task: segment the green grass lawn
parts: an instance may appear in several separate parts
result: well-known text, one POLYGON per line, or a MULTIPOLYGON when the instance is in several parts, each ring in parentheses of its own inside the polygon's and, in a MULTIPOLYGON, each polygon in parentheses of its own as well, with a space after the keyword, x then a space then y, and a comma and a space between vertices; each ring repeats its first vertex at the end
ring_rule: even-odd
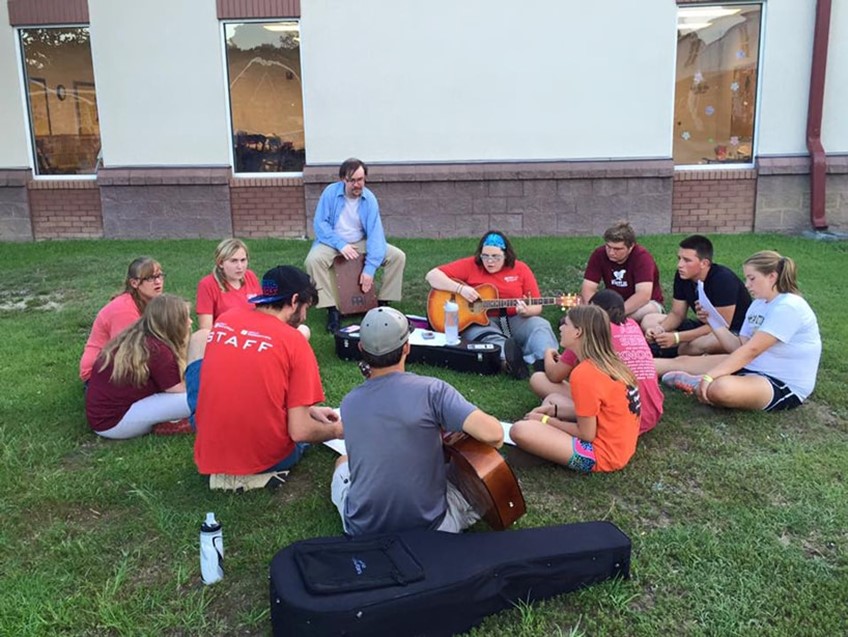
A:
MULTIPOLYGON (((312 448, 282 490, 238 495, 211 491, 193 466, 191 437, 149 437, 116 443, 97 438, 87 427, 77 364, 94 315, 120 287, 129 260, 144 253, 158 258, 168 275, 166 290, 193 299, 197 280, 209 271, 215 241, 79 241, 2 245, 0 252, 0 546, 0 635, 262 635, 270 631, 267 568, 273 553, 294 540, 342 532, 328 493, 334 453, 323 447, 312 448), (206 511, 214 511, 225 527, 226 576, 220 584, 205 588, 199 578, 198 530, 206 511)), ((816 392, 803 408, 784 414, 737 413, 712 409, 681 395, 668 395, 664 420, 641 440, 632 462, 618 474, 582 476, 548 464, 517 469, 529 507, 518 528, 600 519, 613 522, 633 539, 632 576, 537 604, 522 604, 483 623, 473 635, 844 635, 848 629, 848 444, 848 330, 841 281, 848 259, 848 245, 780 236, 715 236, 717 261, 741 272, 742 259, 759 249, 774 248, 798 261, 800 285, 818 318, 825 347, 816 392)), ((531 238, 515 240, 519 256, 532 265, 544 294, 578 291, 586 258, 598 239, 531 238)), ((525 384, 502 377, 484 377, 413 365, 412 371, 446 378, 480 407, 502 419, 515 420, 536 404, 525 384)), ((424 314, 427 269, 472 252, 475 240, 396 240, 408 256, 403 311, 424 314)), ((355 365, 335 358, 332 340, 323 330, 324 312, 314 311, 308 318, 329 404, 334 405, 362 379, 355 365)), ((303 241, 252 240, 252 268, 259 274, 280 263, 301 264, 310 244, 303 241)), ((658 258, 668 300, 679 236, 657 236, 642 241, 658 258)), ((560 311, 546 307, 545 316, 556 322, 560 311)))

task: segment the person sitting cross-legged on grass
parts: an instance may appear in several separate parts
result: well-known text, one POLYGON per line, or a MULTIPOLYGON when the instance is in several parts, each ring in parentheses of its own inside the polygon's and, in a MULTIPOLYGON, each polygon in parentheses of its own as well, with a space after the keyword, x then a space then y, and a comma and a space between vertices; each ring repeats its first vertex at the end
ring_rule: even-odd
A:
POLYGON ((157 423, 188 418, 189 414, 183 373, 185 368, 186 349, 191 327, 188 303, 182 298, 168 294, 160 294, 147 303, 141 318, 107 344, 94 364, 86 393, 86 415, 91 428, 101 437, 113 439, 127 439, 149 433, 157 423))
POLYGON ((774 251, 761 251, 748 258, 743 265, 746 286, 755 300, 751 303, 738 336, 725 327, 713 328, 713 333, 730 354, 697 357, 683 356, 672 359, 655 359, 655 366, 664 384, 694 394, 704 403, 730 408, 771 411, 790 409, 799 406, 814 390, 822 346, 816 315, 798 291, 795 261, 774 251))
POLYGON ((196 404, 196 434, 194 458, 200 474, 210 475, 210 488, 245 489, 279 485, 278 475, 296 466, 309 444, 343 437, 343 426, 331 407, 317 405, 325 399, 316 357, 304 334, 296 328, 306 320, 308 308, 317 301, 318 292, 306 273, 292 266, 278 266, 265 273, 261 281, 262 294, 251 299, 252 307, 236 307, 219 316, 206 336, 206 346, 202 346, 203 331, 192 343, 192 363, 186 375, 190 403, 196 404))
POLYGON ((528 413, 523 419, 513 424, 510 434, 517 446, 526 451, 583 473, 616 471, 624 467, 635 452, 639 430, 640 412, 640 398, 637 380, 633 373, 617 356, 612 346, 609 318, 604 310, 594 305, 572 307, 560 329, 561 345, 575 353, 579 362, 569 375, 575 419, 545 414, 535 411, 528 413))
POLYGON ((341 404, 341 416, 345 423, 345 442, 347 454, 337 460, 331 487, 331 498, 338 510, 346 533, 352 535, 422 529, 459 533, 481 517, 449 480, 442 439, 443 431, 464 432, 475 439, 493 447, 502 446, 503 430, 498 420, 477 408, 445 381, 405 372, 405 363, 410 350, 409 335, 412 330, 407 317, 393 308, 382 307, 369 310, 361 324, 359 346, 365 363, 370 366, 370 378, 347 394, 341 404))
POLYGON ((123 292, 116 295, 98 312, 83 351, 79 366, 79 374, 82 382, 87 384, 96 360, 105 345, 141 317, 146 305, 154 298, 164 291, 165 275, 159 263, 150 257, 139 257, 131 262, 128 269, 123 292))
MULTIPOLYGON (((630 369, 637 379, 641 402, 640 435, 654 428, 662 416, 664 397, 658 383, 651 351, 638 323, 625 315, 625 304, 621 296, 612 290, 600 290, 589 300, 590 304, 600 306, 609 316, 613 350, 630 369)), ((531 376, 530 387, 544 402, 533 411, 541 414, 569 420, 575 419, 574 406, 568 379, 572 370, 580 362, 574 352, 567 349, 561 354, 552 349, 545 353, 545 372, 536 372, 531 376)))

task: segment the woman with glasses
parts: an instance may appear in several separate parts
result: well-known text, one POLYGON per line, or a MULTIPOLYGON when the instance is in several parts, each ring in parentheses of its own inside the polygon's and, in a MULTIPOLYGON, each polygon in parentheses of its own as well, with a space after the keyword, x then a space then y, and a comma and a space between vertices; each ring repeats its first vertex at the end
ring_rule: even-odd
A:
POLYGON ((182 298, 168 294, 162 294, 153 299, 146 306, 141 318, 105 346, 95 362, 86 394, 86 414, 90 427, 100 436, 111 439, 127 439, 150 433, 159 422, 168 430, 155 433, 186 433, 190 431, 187 424, 177 430, 170 421, 178 421, 190 416, 183 376, 186 363, 186 353, 191 327, 188 303, 182 298))
POLYGON ((98 312, 94 322, 80 361, 79 374, 81 379, 85 384, 89 380, 94 363, 103 348, 107 343, 140 318, 145 307, 150 300, 162 294, 164 289, 165 275, 159 263, 150 257, 139 257, 129 264, 124 291, 113 297, 111 301, 98 312))
POLYGON ((214 254, 215 266, 212 273, 202 278, 197 287, 196 309, 199 329, 211 329, 218 316, 227 310, 239 307, 250 307, 249 299, 262 293, 260 284, 255 274, 248 268, 249 258, 248 249, 244 242, 236 238, 228 238, 219 243, 214 254))
POLYGON ((516 299, 514 306, 488 311, 488 325, 469 325, 462 333, 464 340, 493 343, 500 346, 505 369, 513 378, 524 379, 529 377, 527 363, 532 364, 535 370, 542 370, 545 352, 549 348, 557 348, 557 342, 549 322, 541 316, 542 305, 527 305, 521 298, 539 297, 540 293, 534 274, 525 262, 519 261, 509 240, 501 231, 490 231, 481 238, 474 255, 434 268, 427 273, 426 280, 433 289, 455 293, 457 299, 472 303, 481 297, 476 287, 485 284, 495 286, 499 299, 516 299))

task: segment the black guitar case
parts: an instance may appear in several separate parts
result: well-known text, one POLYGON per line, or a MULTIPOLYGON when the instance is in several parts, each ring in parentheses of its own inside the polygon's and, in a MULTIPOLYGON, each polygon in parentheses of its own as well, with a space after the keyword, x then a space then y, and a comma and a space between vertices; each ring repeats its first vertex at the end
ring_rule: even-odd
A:
MULTIPOLYGON (((435 346, 419 345, 412 345, 407 363, 421 363, 448 368, 457 371, 475 373, 485 375, 493 375, 501 372, 500 346, 490 343, 475 343, 462 340, 458 345, 435 346)), ((337 356, 344 360, 361 360, 358 331, 353 331, 357 326, 349 326, 335 332, 335 347, 337 356)))
POLYGON ((467 631, 489 615, 514 606, 519 600, 527 602, 565 593, 614 577, 629 577, 631 543, 628 537, 610 522, 591 522, 502 532, 452 534, 434 531, 416 531, 351 539, 340 537, 320 538, 296 542, 277 553, 270 564, 270 597, 273 634, 278 637, 315 636, 409 637, 451 635, 467 631))

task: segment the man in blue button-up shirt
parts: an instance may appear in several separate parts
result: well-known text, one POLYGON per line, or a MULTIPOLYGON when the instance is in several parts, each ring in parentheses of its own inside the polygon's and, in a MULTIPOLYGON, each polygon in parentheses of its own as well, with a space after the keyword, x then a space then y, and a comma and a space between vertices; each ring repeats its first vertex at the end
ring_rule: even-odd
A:
POLYGON ((334 332, 339 328, 340 316, 337 307, 335 278, 331 272, 334 259, 340 254, 349 260, 358 258, 360 254, 365 254, 365 265, 358 281, 364 294, 372 288, 374 276, 378 267, 385 267, 378 299, 382 305, 401 299, 405 253, 386 242, 376 197, 365 185, 368 167, 359 159, 351 158, 342 163, 339 170, 339 181, 327 186, 319 199, 314 220, 315 240, 305 261, 306 269, 318 288, 319 300, 316 307, 328 309, 327 331, 334 332))

